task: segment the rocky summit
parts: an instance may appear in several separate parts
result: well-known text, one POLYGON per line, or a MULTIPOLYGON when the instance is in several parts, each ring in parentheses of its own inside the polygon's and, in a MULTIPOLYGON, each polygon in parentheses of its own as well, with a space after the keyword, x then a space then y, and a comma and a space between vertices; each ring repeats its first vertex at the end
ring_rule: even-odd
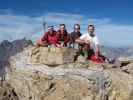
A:
POLYGON ((31 53, 31 62, 34 63, 46 64, 47 65, 54 66, 62 64, 70 63, 74 62, 75 57, 76 53, 76 50, 69 48, 56 48, 50 47, 52 48, 42 47, 37 47, 39 48, 34 48, 31 53))
MULTIPOLYGON (((28 47, 25 47, 22 51, 17 53, 10 57, 9 62, 10 67, 4 67, 6 73, 3 75, 1 75, 1 79, 4 79, 1 81, 0 94, 0 100, 133 100, 133 63, 131 59, 126 58, 126 65, 123 58, 118 60, 119 64, 100 64, 94 63, 90 61, 86 61, 78 59, 77 61, 74 61, 75 54, 75 50, 68 48, 61 48, 63 49, 55 48, 51 48, 41 47, 37 48, 32 46, 28 47)), ((6 63, 5 66, 7 65, 6 63)))

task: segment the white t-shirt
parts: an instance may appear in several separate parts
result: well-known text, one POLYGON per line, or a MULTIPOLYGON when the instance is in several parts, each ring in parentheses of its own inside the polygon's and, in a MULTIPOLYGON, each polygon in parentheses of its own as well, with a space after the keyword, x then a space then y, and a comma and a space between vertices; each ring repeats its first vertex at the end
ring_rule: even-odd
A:
POLYGON ((83 34, 80 38, 80 39, 87 40, 90 42, 90 47, 94 49, 96 48, 96 46, 100 44, 99 41, 99 40, 96 35, 93 37, 88 34, 90 33, 87 33, 83 34))

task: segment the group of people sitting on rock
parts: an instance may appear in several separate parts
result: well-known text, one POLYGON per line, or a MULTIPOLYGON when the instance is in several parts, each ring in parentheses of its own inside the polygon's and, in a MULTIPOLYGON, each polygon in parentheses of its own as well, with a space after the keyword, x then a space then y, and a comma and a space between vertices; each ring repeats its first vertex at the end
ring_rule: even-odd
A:
POLYGON ((94 62, 103 63, 105 62, 106 57, 104 57, 101 53, 100 48, 100 44, 98 39, 95 33, 95 29, 94 25, 88 25, 88 32, 84 34, 83 35, 80 31, 80 26, 79 24, 75 24, 74 27, 74 31, 70 34, 67 32, 65 24, 60 24, 59 26, 59 30, 57 31, 55 31, 53 26, 48 26, 48 31, 44 33, 44 34, 37 42, 37 46, 46 46, 46 47, 50 46, 54 46, 59 48, 66 47, 70 47, 78 50, 78 55, 82 55, 82 56, 86 57, 86 59, 94 61, 94 62))

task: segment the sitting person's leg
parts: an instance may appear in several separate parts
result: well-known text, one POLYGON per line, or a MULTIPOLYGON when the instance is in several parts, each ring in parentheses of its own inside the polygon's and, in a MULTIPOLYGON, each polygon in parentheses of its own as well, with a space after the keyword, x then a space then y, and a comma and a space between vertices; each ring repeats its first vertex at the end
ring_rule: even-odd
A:
POLYGON ((90 48, 88 44, 84 44, 81 49, 82 50, 80 50, 82 55, 86 57, 88 57, 88 53, 89 49, 90 48))
POLYGON ((90 60, 91 60, 91 58, 94 54, 95 56, 95 53, 93 49, 89 49, 88 51, 88 55, 87 59, 90 60))
POLYGON ((107 59, 104 55, 100 54, 99 53, 99 57, 104 61, 107 59))
POLYGON ((105 63, 106 56, 105 58, 104 56, 100 54, 99 53, 98 58, 95 53, 92 53, 89 57, 88 55, 88 60, 90 60, 97 63, 105 63))

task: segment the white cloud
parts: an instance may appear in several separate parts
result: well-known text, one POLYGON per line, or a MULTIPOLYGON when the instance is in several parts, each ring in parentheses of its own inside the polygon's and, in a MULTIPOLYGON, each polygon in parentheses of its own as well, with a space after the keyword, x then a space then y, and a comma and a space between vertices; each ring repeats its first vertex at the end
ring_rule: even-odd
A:
POLYGON ((104 44, 109 45, 113 45, 117 46, 115 45, 119 46, 117 45, 122 46, 122 45, 124 46, 128 45, 133 46, 133 25, 122 25, 116 24, 108 23, 104 25, 99 25, 97 28, 97 32, 100 34, 98 34, 102 41, 103 39, 104 41, 103 40, 104 44))
MULTIPOLYGON (((11 14, 0 14, 0 41, 4 40, 5 39, 12 40, 21 38, 25 37, 35 39, 41 36, 43 29, 42 24, 44 20, 46 21, 48 25, 55 25, 55 26, 57 30, 58 24, 63 23, 65 23, 69 32, 73 31, 73 24, 77 23, 81 24, 81 31, 84 33, 86 31, 87 25, 88 23, 92 23, 95 24, 96 28, 96 32, 102 42, 103 43, 107 45, 133 45, 133 38, 132 40, 133 34, 133 25, 128 25, 120 24, 120 25, 114 22, 112 22, 110 18, 89 18, 86 16, 78 14, 59 13, 48 13, 41 16, 32 17, 30 16, 26 16, 11 14), (33 34, 34 33, 36 34, 33 34)), ((1 9, 0 11, 1 13, 1 9)))
POLYGON ((37 32, 42 30, 41 27, 42 29, 41 23, 42 25, 42 17, 33 17, 27 16, 11 15, 13 14, 9 15, 10 14, 6 15, 0 15, 0 37, 1 41, 5 39, 8 39, 13 40, 25 37, 30 38, 30 36, 31 36, 33 32, 37 32))
POLYGON ((47 21, 48 25, 51 24, 53 25, 53 23, 56 28, 57 28, 60 23, 65 23, 67 27, 68 30, 71 31, 73 27, 73 24, 78 23, 82 23, 82 22, 84 18, 84 16, 83 15, 75 14, 61 13, 48 13, 47 15, 46 13, 44 19, 47 21))

